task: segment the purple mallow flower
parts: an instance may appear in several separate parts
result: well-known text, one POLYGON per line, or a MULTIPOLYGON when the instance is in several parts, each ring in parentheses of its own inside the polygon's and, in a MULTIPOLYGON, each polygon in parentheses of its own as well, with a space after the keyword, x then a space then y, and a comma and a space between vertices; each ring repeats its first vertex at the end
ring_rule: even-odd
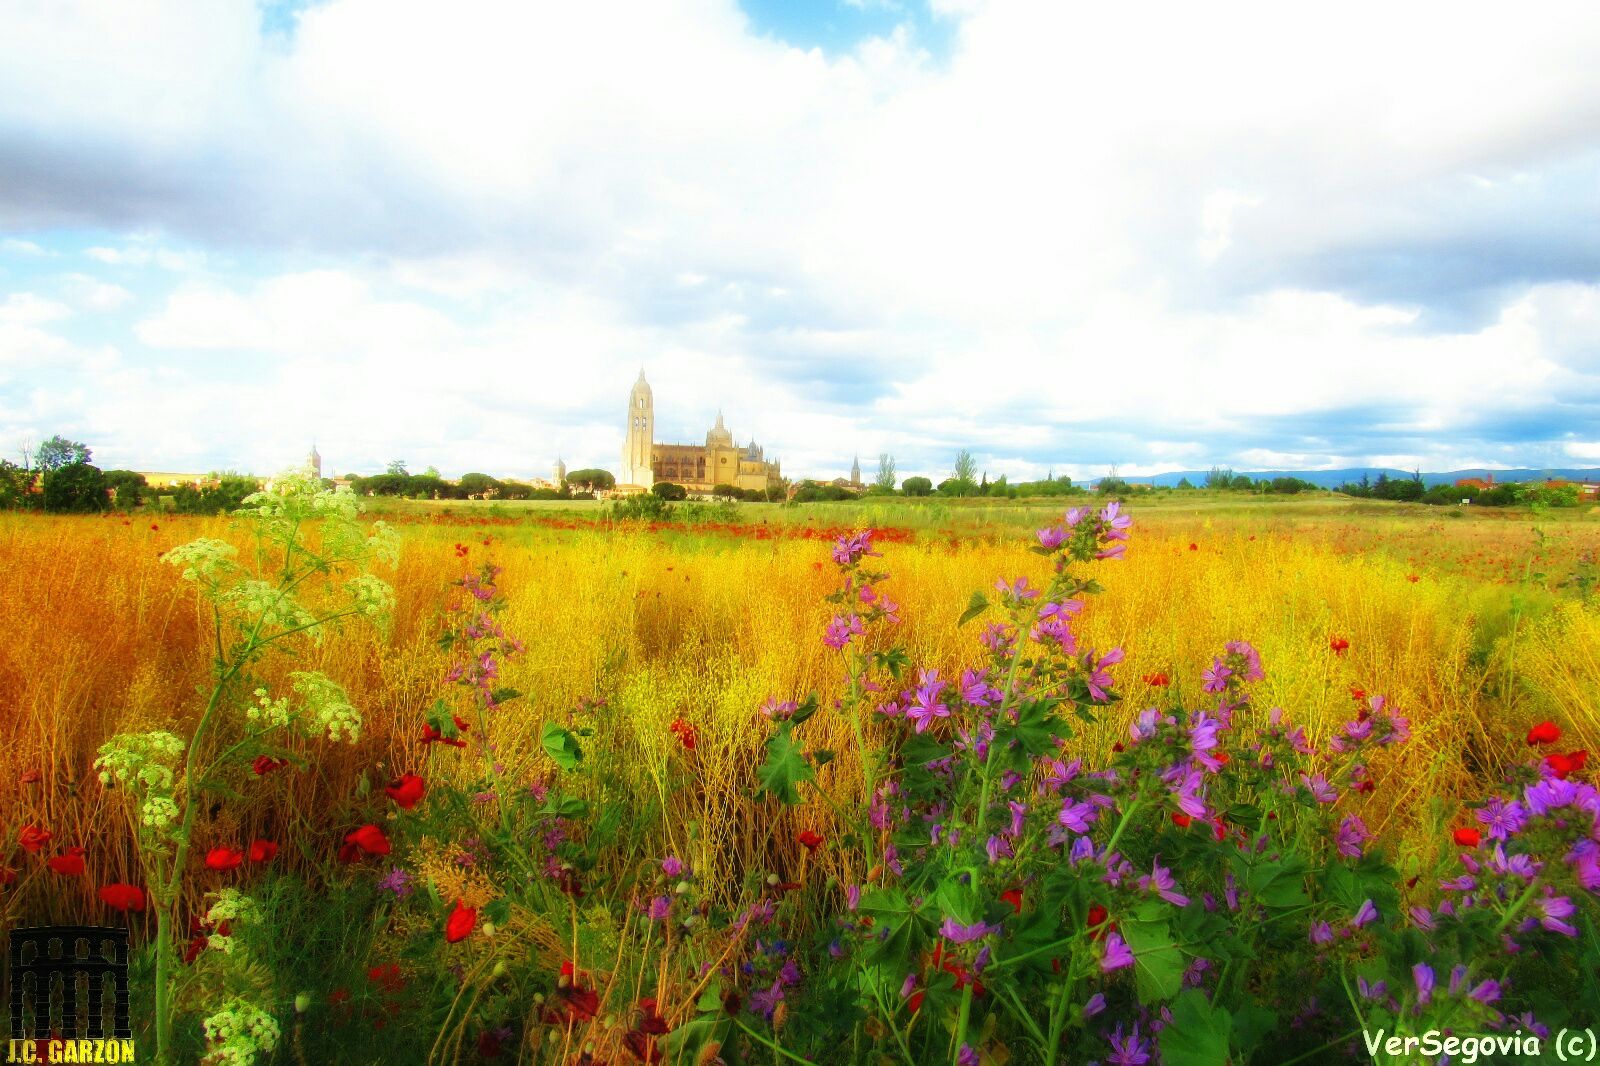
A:
POLYGON ((961 944, 968 943, 1001 931, 1001 926, 993 925, 980 921, 971 925, 962 925, 947 916, 940 928, 940 935, 952 943, 961 944))
POLYGON ((1417 1003, 1419 1007, 1428 1005, 1431 1000, 1435 984, 1435 973, 1431 966, 1420 962, 1413 966, 1412 972, 1417 992, 1417 1003))
POLYGON ((1112 931, 1107 936, 1105 942, 1105 952, 1100 964, 1102 972, 1109 972, 1132 965, 1134 961, 1134 955, 1119 933, 1112 931))

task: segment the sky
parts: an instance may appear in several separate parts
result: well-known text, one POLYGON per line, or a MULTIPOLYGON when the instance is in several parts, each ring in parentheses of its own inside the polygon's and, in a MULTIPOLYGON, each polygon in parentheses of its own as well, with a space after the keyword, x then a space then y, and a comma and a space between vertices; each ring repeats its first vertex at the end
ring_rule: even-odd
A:
POLYGON ((720 409, 738 441, 758 440, 790 476, 833 477, 892 453, 900 475, 948 476, 964 447, 990 477, 1143 475, 1172 469, 1600 467, 1600 63, 1600 8, 1590 3, 1081 3, 1074 0, 677 0, 673 3, 176 0, 0 0, 0 458, 58 433, 88 443, 104 468, 271 473, 300 461, 314 440, 329 473, 374 472, 396 459, 453 475, 547 476, 553 463, 618 468, 629 388, 642 367, 654 390, 658 440, 700 440, 720 409))

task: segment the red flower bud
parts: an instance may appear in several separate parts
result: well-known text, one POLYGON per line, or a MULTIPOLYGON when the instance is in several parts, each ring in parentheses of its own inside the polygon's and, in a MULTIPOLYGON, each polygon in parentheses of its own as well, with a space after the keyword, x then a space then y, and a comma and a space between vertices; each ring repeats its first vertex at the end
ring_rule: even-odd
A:
POLYGON ((466 908, 458 898, 446 922, 445 929, 445 938, 448 943, 456 943, 466 938, 476 926, 478 914, 477 908, 466 908))
POLYGON ((1453 839, 1455 844, 1460 847, 1475 848, 1481 844, 1481 831, 1474 827, 1463 827, 1453 830, 1453 839))

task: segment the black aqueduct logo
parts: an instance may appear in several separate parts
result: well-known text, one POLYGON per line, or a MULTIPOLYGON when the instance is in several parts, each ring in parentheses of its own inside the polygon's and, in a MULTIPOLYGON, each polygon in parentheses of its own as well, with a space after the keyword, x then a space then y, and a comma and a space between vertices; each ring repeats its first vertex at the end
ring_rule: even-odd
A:
POLYGON ((32 1013, 32 1037, 130 1038, 127 929, 114 927, 56 926, 12 930, 9 935, 10 1035, 15 1039, 31 1035, 24 1031, 25 1015, 32 1013), (106 1033, 105 986, 108 976, 111 984, 112 1032, 106 1033), (87 986, 87 1016, 80 1017, 80 984, 87 986))

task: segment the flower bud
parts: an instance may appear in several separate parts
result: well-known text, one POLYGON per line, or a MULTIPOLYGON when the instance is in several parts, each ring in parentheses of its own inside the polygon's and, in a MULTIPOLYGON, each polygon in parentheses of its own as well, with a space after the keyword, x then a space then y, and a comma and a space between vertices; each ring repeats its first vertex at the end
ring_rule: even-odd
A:
POLYGON ((496 932, 496 927, 494 923, 490 921, 485 921, 481 927, 481 932, 483 936, 492 938, 496 932))
POLYGON ((768 873, 766 880, 767 885, 772 886, 779 884, 779 876, 775 873, 768 873))
POLYGON ((507 967, 504 961, 497 961, 494 966, 491 974, 495 978, 503 977, 507 971, 507 967))
POLYGON ((313 999, 309 992, 301 992, 296 994, 294 1001, 294 1009, 297 1014, 304 1014, 309 1008, 313 999))
POLYGON ((686 881, 679 881, 675 886, 674 890, 677 895, 682 895, 688 892, 690 887, 689 883, 686 881))

